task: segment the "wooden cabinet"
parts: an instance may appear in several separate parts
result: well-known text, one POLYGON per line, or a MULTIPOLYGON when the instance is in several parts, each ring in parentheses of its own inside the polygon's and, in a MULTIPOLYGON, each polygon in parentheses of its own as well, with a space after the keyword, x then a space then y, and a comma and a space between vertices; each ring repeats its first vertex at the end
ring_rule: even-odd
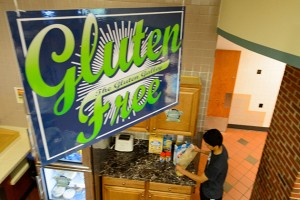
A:
POLYGON ((102 183, 103 200, 191 200, 191 197, 194 190, 192 186, 185 186, 170 184, 159 183, 131 180, 116 178, 107 177, 103 177, 102 183))
POLYGON ((139 200, 144 199, 144 193, 145 193, 143 189, 130 188, 114 186, 104 186, 103 191, 104 189, 104 193, 103 200, 123 200, 121 199, 128 200, 139 200))
POLYGON ((174 193, 167 192, 153 191, 149 190, 149 199, 154 200, 191 200, 191 195, 189 195, 174 193))
POLYGON ((159 183, 149 182, 148 199, 155 200, 191 200, 192 193, 194 192, 194 187, 189 186, 185 186, 170 184, 159 183))
POLYGON ((143 181, 130 180, 124 179, 107 177, 103 177, 102 180, 103 181, 102 188, 103 195, 103 200, 142 200, 144 199, 145 191, 145 182, 143 181))
POLYGON ((201 92, 201 85, 199 77, 181 77, 180 91, 179 98, 179 103, 175 106, 170 109, 155 116, 135 125, 127 130, 129 131, 142 132, 147 132, 163 134, 167 133, 170 134, 175 134, 189 136, 194 136, 196 129, 200 94, 201 92))

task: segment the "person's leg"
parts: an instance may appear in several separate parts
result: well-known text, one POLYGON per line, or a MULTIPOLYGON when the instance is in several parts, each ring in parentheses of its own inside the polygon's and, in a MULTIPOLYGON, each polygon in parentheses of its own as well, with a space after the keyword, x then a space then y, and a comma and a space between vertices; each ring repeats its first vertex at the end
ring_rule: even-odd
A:
MULTIPOLYGON (((200 186, 200 190, 199 188, 200 192, 199 190, 200 196, 200 200, 210 200, 212 199, 208 198, 203 194, 201 184, 200 186)), ((221 198, 215 199, 213 200, 222 200, 222 196, 221 198)))
POLYGON ((200 187, 200 200, 211 200, 208 198, 203 194, 201 184, 200 187))

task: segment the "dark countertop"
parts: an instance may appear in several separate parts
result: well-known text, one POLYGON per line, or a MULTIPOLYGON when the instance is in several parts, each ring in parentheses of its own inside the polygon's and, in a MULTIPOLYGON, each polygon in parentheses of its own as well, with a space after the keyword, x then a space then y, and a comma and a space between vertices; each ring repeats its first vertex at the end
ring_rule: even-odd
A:
MULTIPOLYGON (((185 176, 178 177, 175 172, 175 167, 172 162, 173 161, 160 163, 159 159, 159 155, 157 154, 148 153, 148 141, 141 140, 138 145, 134 145, 134 150, 131 152, 119 152, 112 149, 93 149, 93 166, 95 175, 102 176, 107 176, 117 178, 121 178, 133 180, 137 180, 154 182, 171 184, 191 186, 195 186, 196 182, 190 179, 185 176)), ((194 173, 196 172, 195 164, 193 162, 188 166, 187 170, 194 173)))

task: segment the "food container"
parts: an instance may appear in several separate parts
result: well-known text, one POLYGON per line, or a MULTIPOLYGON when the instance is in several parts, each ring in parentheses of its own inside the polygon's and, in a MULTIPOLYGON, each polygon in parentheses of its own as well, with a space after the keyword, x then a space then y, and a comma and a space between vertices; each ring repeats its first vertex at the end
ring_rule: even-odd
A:
POLYGON ((173 143, 172 136, 170 135, 164 135, 163 142, 163 151, 168 152, 168 151, 171 152, 172 150, 172 141, 173 143))
POLYGON ((162 152, 163 148, 163 137, 164 136, 160 135, 151 134, 149 137, 149 153, 153 153, 160 154, 162 152))
POLYGON ((166 156, 165 152, 161 152, 160 155, 160 162, 165 162, 166 156))
MULTIPOLYGON (((183 169, 187 169, 186 168, 191 162, 195 157, 197 154, 197 152, 193 151, 194 147, 191 143, 185 150, 185 151, 181 153, 179 157, 177 159, 176 164, 180 165, 183 169)), ((178 176, 182 176, 182 174, 178 171, 176 169, 176 173, 178 176)))
POLYGON ((171 160, 171 152, 166 152, 165 155, 165 160, 166 162, 170 162, 171 160))
POLYGON ((52 193, 51 191, 53 197, 56 198, 61 197, 64 193, 66 191, 66 187, 56 186, 52 189, 52 193))
POLYGON ((66 199, 71 199, 75 196, 76 192, 75 189, 74 189, 70 188, 72 189, 67 189, 63 194, 63 198, 66 199))

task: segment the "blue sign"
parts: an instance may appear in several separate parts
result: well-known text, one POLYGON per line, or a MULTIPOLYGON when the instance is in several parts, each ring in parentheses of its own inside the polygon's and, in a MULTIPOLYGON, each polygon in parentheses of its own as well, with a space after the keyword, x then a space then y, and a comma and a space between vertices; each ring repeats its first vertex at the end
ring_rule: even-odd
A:
POLYGON ((40 158, 42 165, 46 165, 90 145, 102 139, 115 134, 131 126, 176 105, 178 101, 183 32, 184 12, 184 7, 164 7, 160 8, 106 9, 56 10, 29 11, 18 13, 11 11, 7 12, 9 22, 18 60, 31 119, 40 158))

